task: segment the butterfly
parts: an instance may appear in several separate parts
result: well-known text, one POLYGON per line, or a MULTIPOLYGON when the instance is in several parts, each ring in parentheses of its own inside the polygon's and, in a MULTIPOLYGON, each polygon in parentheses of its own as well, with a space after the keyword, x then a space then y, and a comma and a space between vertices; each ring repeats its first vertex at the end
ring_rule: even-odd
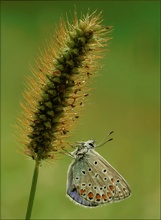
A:
POLYGON ((70 166, 69 166, 67 178, 67 196, 72 199, 76 203, 88 207, 96 207, 108 203, 120 201, 130 196, 131 194, 131 190, 128 184, 122 176, 99 154, 95 150, 95 148, 103 145, 108 141, 112 140, 112 138, 106 141, 102 141, 99 145, 96 145, 94 140, 90 140, 83 142, 77 142, 76 149, 72 152, 67 154, 74 159, 70 166))

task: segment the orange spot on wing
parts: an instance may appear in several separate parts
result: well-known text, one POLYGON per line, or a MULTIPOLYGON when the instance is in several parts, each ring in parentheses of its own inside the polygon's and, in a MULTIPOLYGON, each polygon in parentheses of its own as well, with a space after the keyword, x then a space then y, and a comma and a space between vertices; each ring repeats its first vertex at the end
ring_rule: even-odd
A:
POLYGON ((102 194, 102 199, 105 200, 107 199, 107 196, 104 194, 102 194))
POLYGON ((85 189, 81 189, 80 192, 81 195, 85 195, 86 191, 85 189))
POLYGON ((111 181, 114 182, 114 178, 111 178, 111 181))
POLYGON ((111 197, 111 193, 109 192, 107 192, 107 196, 110 197, 111 197))
POLYGON ((112 192, 114 190, 114 186, 113 185, 109 185, 109 188, 112 192))
POLYGON ((89 199, 93 199, 94 196, 92 192, 88 193, 88 195, 89 199))
POLYGON ((100 199, 101 198, 100 194, 97 193, 96 195, 96 199, 100 199))

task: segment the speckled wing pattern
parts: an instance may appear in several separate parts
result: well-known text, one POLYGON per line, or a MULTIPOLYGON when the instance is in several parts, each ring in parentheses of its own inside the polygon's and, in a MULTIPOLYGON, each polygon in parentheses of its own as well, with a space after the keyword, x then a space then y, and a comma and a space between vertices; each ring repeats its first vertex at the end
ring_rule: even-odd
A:
POLYGON ((90 149, 83 157, 75 160, 70 166, 68 171, 68 175, 67 194, 76 202, 84 206, 95 207, 103 204, 122 200, 130 196, 131 192, 130 188, 125 180, 103 157, 94 150, 90 149))

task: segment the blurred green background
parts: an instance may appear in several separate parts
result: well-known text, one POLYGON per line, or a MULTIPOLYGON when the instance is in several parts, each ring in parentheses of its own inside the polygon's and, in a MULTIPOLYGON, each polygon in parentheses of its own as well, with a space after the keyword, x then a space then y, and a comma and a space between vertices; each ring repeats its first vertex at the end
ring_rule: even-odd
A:
POLYGON ((61 16, 65 17, 66 12, 73 14, 76 5, 78 13, 86 13, 89 7, 91 12, 95 10, 103 11, 104 25, 113 25, 114 29, 108 53, 100 63, 103 67, 100 71, 100 76, 94 79, 92 87, 96 88, 91 92, 90 100, 85 109, 80 120, 69 141, 87 140, 93 138, 99 141, 111 130, 115 131, 113 135, 114 140, 98 150, 125 178, 132 188, 132 196, 124 201, 93 209, 83 208, 73 203, 65 196, 66 188, 66 175, 68 167, 71 162, 71 158, 64 156, 61 160, 57 160, 54 166, 44 163, 40 171, 32 218, 39 219, 159 219, 160 208, 159 157, 160 159, 159 142, 159 51, 160 1, 155 1, 1 1, 1 99, 2 103, 1 120, 1 154, 1 219, 23 219, 25 215, 33 171, 34 163, 19 153, 13 127, 21 110, 19 102, 23 100, 22 94, 27 76, 31 74, 29 66, 34 66, 40 49, 44 49, 46 38, 49 42, 51 35, 54 31, 55 24, 59 21, 61 16))

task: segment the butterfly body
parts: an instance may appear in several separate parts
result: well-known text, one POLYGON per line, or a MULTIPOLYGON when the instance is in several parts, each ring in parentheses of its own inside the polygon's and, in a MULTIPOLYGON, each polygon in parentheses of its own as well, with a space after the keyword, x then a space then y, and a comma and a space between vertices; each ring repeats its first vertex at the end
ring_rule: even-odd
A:
POLYGON ((70 154, 75 159, 69 167, 68 174, 67 191, 67 195, 77 203, 84 206, 90 207, 94 207, 108 203, 121 200, 126 198, 130 196, 131 192, 130 188, 127 183, 119 173, 99 154, 93 149, 98 146, 96 146, 94 140, 90 140, 85 142, 78 142, 77 149, 70 154))

